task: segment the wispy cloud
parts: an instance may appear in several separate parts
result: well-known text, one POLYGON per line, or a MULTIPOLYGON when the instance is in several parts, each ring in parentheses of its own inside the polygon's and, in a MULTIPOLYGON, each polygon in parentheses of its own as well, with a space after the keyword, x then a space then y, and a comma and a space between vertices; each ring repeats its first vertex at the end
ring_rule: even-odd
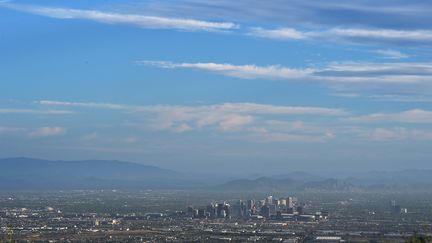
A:
POLYGON ((230 22, 214 22, 183 18, 175 18, 129 14, 105 12, 94 10, 85 10, 66 8, 59 8, 30 5, 11 3, 0 3, 1 6, 19 11, 26 12, 43 16, 60 19, 82 19, 111 24, 123 24, 132 25, 144 28, 159 29, 172 29, 192 31, 216 31, 229 30, 238 28, 238 25, 230 22))
MULTIPOLYGON (((155 131, 168 131, 174 133, 199 132, 219 132, 223 134, 231 134, 236 138, 250 141, 271 143, 276 142, 325 142, 335 139, 338 135, 359 137, 363 139, 382 141, 394 139, 401 140, 430 140, 429 133, 421 134, 421 129, 403 129, 385 126, 371 129, 371 124, 418 124, 432 124, 432 111, 416 109, 390 113, 375 113, 359 116, 354 116, 343 109, 302 106, 285 106, 251 103, 228 103, 209 105, 193 105, 189 106, 179 105, 130 105, 107 103, 51 101, 47 100, 35 102, 45 106, 66 106, 71 108, 104 109, 117 112, 134 113, 135 121, 129 121, 123 124, 126 127, 155 131)), ((51 128, 45 128, 33 134, 61 134, 62 130, 51 128)), ((98 133, 87 134, 86 139, 94 139, 98 133)), ((134 142, 128 139, 124 142, 134 142)))
POLYGON ((410 129, 402 127, 395 127, 393 128, 376 128, 369 132, 365 132, 362 136, 368 139, 378 141, 397 141, 414 140, 421 141, 428 140, 432 140, 432 130, 416 129, 410 129))
POLYGON ((99 136, 97 132, 93 132, 91 133, 85 134, 85 135, 81 137, 83 141, 93 141, 99 138, 99 136))
POLYGON ((432 124, 432 111, 425 110, 421 109, 411 109, 413 110, 408 110, 400 112, 390 113, 375 113, 362 116, 354 117, 345 119, 348 121, 357 122, 378 122, 401 123, 419 123, 432 124))
POLYGON ((194 69, 208 71, 218 73, 223 75, 247 79, 254 79, 258 78, 269 79, 294 79, 304 77, 312 73, 312 69, 300 69, 288 68, 282 67, 278 65, 264 66, 263 67, 254 65, 235 65, 224 63, 177 63, 162 61, 149 61, 145 60, 136 62, 138 64, 150 66, 154 66, 162 68, 177 68, 194 69))
POLYGON ((56 106, 77 107, 98 108, 106 109, 110 109, 123 110, 128 109, 131 107, 124 105, 120 104, 106 103, 84 102, 70 102, 58 101, 46 100, 43 100, 39 101, 34 102, 37 104, 49 106, 56 106))
POLYGON ((378 101, 382 101, 401 102, 410 102, 427 103, 431 103, 432 101, 432 96, 430 95, 410 95, 412 96, 406 95, 405 95, 385 94, 379 94, 375 95, 370 95, 366 97, 369 99, 373 99, 378 101))
POLYGON ((308 79, 348 83, 405 83, 430 82, 432 79, 432 63, 360 63, 356 62, 342 63, 332 63, 327 66, 320 68, 307 68, 299 69, 274 65, 267 66, 245 65, 237 65, 222 63, 175 63, 163 61, 151 61, 144 60, 136 63, 143 65, 169 69, 176 68, 194 69, 217 73, 223 75, 246 79, 290 80, 308 80, 308 79))
POLYGON ((0 134, 9 133, 21 132, 25 130, 24 128, 12 127, 4 126, 0 126, 0 134))
POLYGON ((105 109, 124 110, 140 112, 155 112, 186 113, 196 111, 219 111, 223 113, 228 113, 232 112, 239 113, 264 114, 295 115, 327 115, 334 116, 347 114, 343 109, 335 108, 314 107, 306 106, 282 106, 265 104, 251 103, 227 103, 212 105, 183 106, 177 105, 151 105, 147 106, 106 103, 82 102, 70 102, 46 100, 41 101, 35 101, 35 103, 48 106, 58 106, 79 107, 83 107, 105 109))
POLYGON ((338 92, 334 93, 329 94, 329 95, 337 97, 352 98, 363 98, 376 101, 387 102, 394 102, 415 103, 431 103, 432 101, 432 96, 430 95, 415 95, 417 94, 410 95, 388 94, 380 94, 366 95, 354 93, 336 93, 338 92))
POLYGON ((400 44, 412 44, 429 45, 432 40, 432 30, 406 30, 384 29, 371 29, 349 28, 335 28, 323 30, 299 30, 292 28, 283 28, 271 29, 257 28, 255 27, 250 30, 248 34, 256 37, 280 40, 304 40, 334 42, 348 42, 361 44, 370 43, 383 43, 399 45, 400 44))
POLYGON ((254 139, 261 137, 263 141, 269 142, 294 141, 305 141, 309 140, 313 142, 322 141, 331 137, 327 130, 314 129, 299 122, 289 123, 277 122, 268 118, 275 117, 282 119, 298 119, 302 117, 333 117, 344 116, 348 114, 345 110, 337 108, 311 107, 309 106, 283 106, 252 103, 227 103, 211 105, 182 106, 176 105, 162 105, 140 106, 113 104, 107 105, 103 103, 95 103, 51 101, 38 101, 39 104, 50 106, 62 106, 98 109, 104 109, 125 111, 143 115, 142 118, 145 122, 132 123, 128 123, 127 126, 139 127, 156 131, 170 131, 176 133, 182 133, 192 131, 212 130, 227 133, 238 133, 247 134, 247 137, 254 139))
POLYGON ((50 110, 32 109, 28 109, 10 108, 0 108, 0 114, 40 114, 53 115, 57 115, 72 114, 74 113, 73 111, 63 110, 50 110))
POLYGON ((255 141, 262 142, 324 142, 334 139, 335 135, 332 128, 326 127, 327 126, 322 124, 318 125, 309 123, 301 121, 292 121, 270 120, 266 120, 261 124, 251 128, 247 130, 250 132, 250 138, 255 141))
POLYGON ((41 127, 29 133, 29 136, 33 138, 45 137, 49 137, 58 136, 62 135, 66 133, 66 129, 62 127, 41 127))
POLYGON ((293 28, 287 28, 271 29, 267 29, 256 27, 255 28, 251 28, 251 30, 248 35, 264 38, 283 40, 297 40, 304 39, 308 38, 307 34, 304 32, 297 30, 293 28))
POLYGON ((432 3, 425 1, 416 0, 408 1, 382 1, 378 3, 371 0, 361 0, 348 2, 337 0, 315 1, 291 0, 288 5, 286 0, 274 0, 270 1, 254 0, 233 1, 229 0, 208 1, 186 0, 179 0, 175 1, 148 1, 141 3, 148 12, 158 12, 164 14, 177 14, 187 16, 193 16, 201 18, 216 18, 229 19, 235 21, 249 22, 254 23, 261 22, 274 24, 280 26, 363 26, 371 28, 379 28, 402 27, 408 29, 430 28, 432 3))
POLYGON ((410 56, 397 50, 385 49, 387 50, 373 50, 372 53, 375 53, 380 55, 384 57, 384 58, 393 59, 402 59, 410 57, 410 56))

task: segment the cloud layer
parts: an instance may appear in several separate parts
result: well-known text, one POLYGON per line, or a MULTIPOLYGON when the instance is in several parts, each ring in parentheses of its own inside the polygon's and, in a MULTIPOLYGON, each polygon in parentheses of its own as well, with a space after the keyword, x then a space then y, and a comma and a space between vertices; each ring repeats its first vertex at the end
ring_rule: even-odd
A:
POLYGON ((33 138, 47 137, 51 137, 63 135, 66 133, 66 129, 62 127, 41 127, 29 133, 29 136, 33 138))
MULTIPOLYGON (((373 140, 386 140, 397 136, 399 141, 404 139, 417 140, 414 135, 422 133, 429 134, 430 130, 413 129, 400 126, 396 129, 370 126, 370 124, 381 124, 386 123, 403 125, 404 124, 432 124, 432 111, 420 109, 414 109, 391 113, 373 113, 360 116, 356 116, 343 109, 333 108, 298 106, 281 106, 252 103, 227 103, 211 105, 200 105, 190 106, 168 105, 137 106, 107 103, 79 102, 69 102, 44 100, 35 103, 45 106, 60 106, 91 109, 104 109, 132 113, 140 117, 137 121, 125 123, 127 126, 154 131, 169 131, 174 133, 197 132, 205 130, 225 133, 236 134, 243 138, 251 141, 272 142, 323 142, 333 139, 338 135, 358 137, 373 140)), ((428 140, 430 136, 419 136, 418 140, 428 140)))
POLYGON ((299 30, 292 28, 265 29, 263 28, 252 28, 248 35, 266 38, 281 40, 308 40, 334 42, 350 42, 362 44, 371 43, 378 43, 393 44, 397 45, 402 44, 408 44, 429 45, 432 40, 432 30, 405 30, 383 29, 373 29, 351 28, 335 28, 323 30, 299 30))
MULTIPOLYGON (((20 11, 58 19, 81 19, 110 24, 123 24, 152 29, 171 29, 193 31, 227 31, 239 29, 238 34, 278 40, 304 40, 320 42, 342 42, 364 44, 425 45, 430 45, 432 38, 432 29, 426 25, 424 29, 419 28, 422 22, 418 20, 416 28, 400 24, 392 26, 385 24, 379 25, 382 19, 378 12, 398 16, 405 19, 407 14, 413 19, 421 13, 424 17, 432 14, 432 12, 421 8, 422 6, 400 4, 400 8, 396 7, 399 3, 394 3, 395 6, 384 6, 373 9, 366 5, 353 3, 349 4, 341 4, 335 2, 307 4, 295 1, 288 4, 276 1, 269 4, 263 4, 254 0, 249 0, 253 6, 260 6, 268 11, 260 11, 253 13, 254 16, 267 15, 266 17, 278 17, 279 21, 275 21, 277 26, 286 26, 278 28, 270 28, 254 27, 250 23, 248 27, 242 28, 234 22, 246 19, 240 17, 244 14, 245 8, 229 14, 225 12, 212 17, 211 13, 217 12, 221 9, 234 9, 244 6, 247 10, 251 5, 243 3, 235 4, 225 1, 220 1, 212 4, 193 1, 183 1, 184 5, 189 6, 189 11, 181 12, 184 6, 173 3, 157 7, 152 11, 147 11, 158 5, 140 6, 146 12, 157 13, 161 16, 139 14, 106 12, 106 11, 51 7, 5 2, 0 2, 0 6, 20 11), (349 20, 349 16, 341 13, 345 11, 357 11, 365 15, 375 15, 378 25, 364 17, 361 21, 369 21, 361 25, 357 23, 351 26, 341 27, 339 23, 348 23, 343 20, 349 20), (326 24, 317 20, 321 17, 338 16, 335 18, 347 18, 342 20, 326 24), (216 22, 183 17, 186 16, 195 16, 201 19, 232 19, 235 21, 216 22), (286 13, 280 10, 285 8, 293 8, 288 12, 293 13, 294 21, 285 21, 286 13), (191 10, 201 11, 205 9, 210 16, 197 14, 191 10), (318 21, 310 29, 310 23, 305 22, 305 19, 318 21), (325 13, 330 10, 341 11, 340 15, 332 13, 325 13), (311 15, 311 9, 318 12, 314 15, 311 15), (181 17, 162 17, 165 16, 181 15, 181 17), (309 14, 313 18, 306 18, 309 14), (238 16, 229 16, 234 13, 238 16), (330 28, 326 26, 339 26, 330 28)), ((399 19, 396 17, 391 20, 399 19)))
POLYGON ((171 69, 178 68, 202 70, 228 76, 247 79, 289 80, 321 80, 334 82, 355 83, 409 83, 407 84, 426 82, 430 83, 432 80, 432 63, 361 63, 357 62, 337 63, 332 63, 326 66, 319 68, 307 68, 299 69, 284 67, 277 65, 264 66, 248 65, 237 65, 222 63, 177 63, 162 61, 151 61, 146 60, 136 62, 142 65, 171 69))
POLYGON ((61 8, 45 7, 33 5, 29 5, 10 3, 0 3, 1 6, 16 10, 58 19, 82 19, 111 24, 125 24, 132 25, 144 28, 159 29, 173 29, 193 31, 197 31, 199 30, 204 31, 229 30, 239 28, 236 24, 228 22, 211 22, 192 19, 151 16, 131 14, 126 14, 105 12, 94 10, 83 10, 67 8, 61 8))
POLYGON ((296 120, 311 117, 321 118, 343 116, 347 114, 345 110, 337 108, 332 108, 301 106, 282 106, 252 103, 227 103, 211 105, 182 106, 176 105, 128 106, 130 105, 98 103, 50 101, 46 100, 35 102, 41 105, 48 106, 61 106, 83 108, 116 110, 141 115, 141 120, 136 122, 128 123, 129 126, 148 129, 155 131, 169 131, 177 133, 206 130, 227 133, 242 133, 247 135, 241 137, 246 137, 252 140, 257 140, 258 138, 262 141, 272 142, 291 141, 300 141, 304 142, 309 141, 315 142, 333 138, 332 133, 326 129, 309 126, 296 120))

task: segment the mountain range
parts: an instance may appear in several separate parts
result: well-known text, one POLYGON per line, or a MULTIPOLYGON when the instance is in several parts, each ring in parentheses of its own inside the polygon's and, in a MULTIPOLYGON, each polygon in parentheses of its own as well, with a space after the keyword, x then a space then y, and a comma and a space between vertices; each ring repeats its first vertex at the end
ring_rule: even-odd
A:
POLYGON ((346 192, 355 191, 399 191, 403 190, 420 191, 429 191, 432 186, 432 170, 408 170, 388 172, 376 171, 368 172, 340 173, 333 176, 316 175, 305 172, 293 172, 275 176, 262 176, 256 177, 240 176, 234 179, 224 175, 209 175, 184 173, 149 165, 113 160, 59 161, 27 158, 6 158, 0 160, 0 190, 35 190, 78 189, 193 189, 224 191, 342 191, 346 192))
POLYGON ((183 175, 173 171, 152 166, 128 162, 109 160, 66 161, 55 161, 27 158, 9 158, 5 159, 0 159, 0 189, 8 190, 25 189, 85 189, 108 188, 151 188, 184 187, 191 186, 192 182, 185 179, 183 175))

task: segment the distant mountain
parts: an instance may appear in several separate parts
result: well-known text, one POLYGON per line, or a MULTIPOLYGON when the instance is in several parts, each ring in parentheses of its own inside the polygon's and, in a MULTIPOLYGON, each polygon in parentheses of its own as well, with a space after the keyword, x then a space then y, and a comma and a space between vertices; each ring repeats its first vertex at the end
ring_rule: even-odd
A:
POLYGON ((179 173, 169 170, 163 169, 153 166, 121 161, 101 160, 73 161, 55 161, 26 158, 8 158, 4 159, 0 159, 0 189, 5 190, 22 190, 39 189, 43 190, 58 189, 88 189, 111 188, 166 188, 185 187, 193 185, 193 181, 187 179, 179 173))
POLYGON ((354 191, 359 190, 359 188, 348 182, 344 180, 339 180, 331 178, 326 180, 318 181, 313 181, 304 183, 299 189, 304 190, 310 190, 329 191, 354 191))
POLYGON ((262 177, 255 179, 245 179, 229 181, 215 188, 220 189, 234 191, 301 191, 329 191, 348 192, 369 191, 382 192, 419 191, 430 192, 432 187, 432 170, 404 170, 400 171, 394 171, 384 172, 380 171, 349 173, 340 173, 333 178, 326 178, 321 175, 317 176, 299 172, 282 175, 278 175, 273 177, 262 177))
POLYGON ((8 158, 0 160, 0 190, 35 190, 78 189, 195 189, 226 191, 250 191, 259 192, 282 191, 338 191, 342 192, 365 191, 424 191, 429 192, 432 187, 432 170, 408 170, 384 172, 380 171, 365 172, 335 173, 331 175, 315 175, 304 172, 294 172, 268 177, 247 177, 250 179, 236 179, 230 176, 217 174, 212 175, 200 174, 187 174, 143 164, 111 160, 57 161, 27 158, 8 158))
POLYGON ((390 171, 378 171, 362 172, 356 173, 351 175, 349 179, 356 183, 367 185, 376 184, 398 184, 402 185, 413 184, 432 184, 432 170, 424 169, 423 170, 417 169, 408 169, 410 170, 390 171))
POLYGON ((216 189, 221 188, 225 190, 232 191, 275 191, 283 190, 289 188, 295 187, 297 182, 291 179, 274 179, 266 177, 262 177, 255 179, 245 179, 233 180, 216 187, 216 189))
POLYGON ((326 191, 353 191, 358 189, 355 186, 343 180, 329 179, 314 181, 295 180, 290 178, 282 179, 273 178, 265 177, 260 177, 260 178, 251 180, 249 179, 236 180, 230 181, 221 185, 216 188, 220 189, 232 191, 252 191, 256 192, 261 191, 326 191))

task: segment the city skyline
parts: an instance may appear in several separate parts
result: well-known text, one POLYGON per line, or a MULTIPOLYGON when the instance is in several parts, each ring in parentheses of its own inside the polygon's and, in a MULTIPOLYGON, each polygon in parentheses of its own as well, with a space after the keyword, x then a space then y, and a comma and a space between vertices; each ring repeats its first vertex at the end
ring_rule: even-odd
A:
POLYGON ((32 157, 59 160, 114 159, 132 161, 182 171, 221 173, 228 170, 235 171, 273 173, 300 170, 316 171, 349 170, 355 171, 415 169, 431 169, 432 127, 432 48, 432 27, 428 25, 432 17, 432 4, 419 1, 397 1, 376 3, 368 0, 343 3, 338 1, 312 2, 292 1, 288 5, 281 1, 220 1, 216 2, 187 0, 175 1, 127 1, 120 3, 113 1, 29 1, 0 1, 0 85, 0 157, 32 157))

